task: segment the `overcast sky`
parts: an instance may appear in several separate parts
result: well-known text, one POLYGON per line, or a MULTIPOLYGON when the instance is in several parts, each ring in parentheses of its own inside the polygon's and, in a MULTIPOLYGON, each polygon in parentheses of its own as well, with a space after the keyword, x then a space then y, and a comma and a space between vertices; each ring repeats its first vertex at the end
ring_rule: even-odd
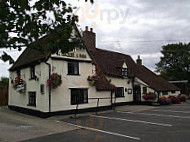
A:
MULTIPOLYGON (((161 55, 160 53, 162 45, 170 43, 189 42, 190 32, 190 0, 116 0, 93 0, 96 2, 92 5, 89 3, 81 2, 84 0, 71 0, 70 3, 74 6, 78 6, 74 13, 78 14, 80 19, 79 23, 80 29, 84 29, 86 25, 93 28, 96 33, 97 37, 97 47, 99 48, 116 51, 130 55, 131 55, 135 61, 137 57, 140 54, 143 61, 143 64, 153 71, 155 70, 155 63, 158 62, 161 55)), ((7 70, 9 67, 8 63, 4 63, 0 60, 0 76, 8 76, 8 72, 7 70)), ((9 52, 15 59, 21 54, 15 51, 9 52)), ((3 50, 0 50, 0 54, 2 54, 3 50)))

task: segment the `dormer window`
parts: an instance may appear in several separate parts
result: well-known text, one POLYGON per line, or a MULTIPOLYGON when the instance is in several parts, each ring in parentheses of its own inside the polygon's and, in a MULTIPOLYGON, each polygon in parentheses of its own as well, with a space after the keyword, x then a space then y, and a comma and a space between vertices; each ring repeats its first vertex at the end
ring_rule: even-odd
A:
POLYGON ((122 76, 127 77, 128 75, 128 69, 126 68, 122 68, 122 76))

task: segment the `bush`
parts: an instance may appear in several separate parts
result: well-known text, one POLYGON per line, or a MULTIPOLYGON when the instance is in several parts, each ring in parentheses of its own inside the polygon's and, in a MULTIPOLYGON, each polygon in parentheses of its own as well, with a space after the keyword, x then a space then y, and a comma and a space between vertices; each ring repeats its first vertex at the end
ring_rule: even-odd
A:
POLYGON ((174 96, 169 96, 169 98, 170 98, 172 103, 175 104, 180 104, 181 102, 179 98, 174 96))
POLYGON ((187 95, 183 94, 179 94, 181 95, 178 95, 179 100, 182 102, 186 102, 187 100, 187 95))
POLYGON ((156 100, 157 96, 156 94, 150 92, 150 93, 145 94, 142 96, 144 100, 156 100))
POLYGON ((9 78, 5 77, 1 77, 0 81, 0 85, 6 87, 8 87, 9 83, 9 78))
POLYGON ((171 104, 171 99, 169 97, 167 98, 163 96, 163 98, 162 96, 159 100, 160 105, 167 105, 171 104))

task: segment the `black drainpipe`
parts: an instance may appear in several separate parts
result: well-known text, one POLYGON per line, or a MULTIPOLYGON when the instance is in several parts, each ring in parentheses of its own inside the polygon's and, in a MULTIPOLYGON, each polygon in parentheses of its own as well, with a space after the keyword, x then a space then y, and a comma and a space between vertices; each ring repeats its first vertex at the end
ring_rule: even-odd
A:
MULTIPOLYGON (((49 85, 49 112, 51 112, 51 85, 49 85)), ((49 67, 49 80, 51 77, 51 64, 50 64, 46 62, 44 63, 47 64, 49 67)))
POLYGON ((113 107, 113 91, 111 89, 111 110, 113 107))
POLYGON ((135 77, 132 77, 132 84, 133 96, 133 103, 135 103, 135 94, 134 96, 135 92, 134 87, 134 83, 135 77))

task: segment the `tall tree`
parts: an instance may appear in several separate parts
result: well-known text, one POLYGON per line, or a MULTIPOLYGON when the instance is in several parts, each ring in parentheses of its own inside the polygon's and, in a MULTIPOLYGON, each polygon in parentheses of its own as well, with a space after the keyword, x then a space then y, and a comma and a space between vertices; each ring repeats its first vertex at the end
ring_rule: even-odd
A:
MULTIPOLYGON (((72 38, 72 26, 74 26, 78 20, 77 16, 72 13, 73 9, 70 4, 66 4, 65 0, 0 0, 0 48, 8 48, 13 49, 11 48, 17 49, 20 51, 22 47, 26 47, 35 41, 42 37, 46 35, 51 35, 46 42, 50 51, 55 52, 59 50, 65 52, 76 44, 80 42, 79 39, 72 39, 72 41, 68 40, 72 38), (64 48, 67 47, 67 49, 64 48)), ((0 58, 5 61, 9 60, 11 64, 13 61, 10 56, 6 53, 0 58)), ((38 47, 38 49, 44 51, 43 47, 39 45, 33 44, 33 47, 38 47)), ((94 0, 90 0, 91 3, 94 0)), ((87 2, 88 0, 84 0, 87 2)))
POLYGON ((5 77, 1 77, 0 80, 0 85, 6 87, 8 87, 9 82, 9 78, 5 77))
POLYGON ((162 47, 162 51, 161 52, 163 55, 163 57, 161 57, 159 63, 156 64, 157 68, 156 69, 157 72, 160 72, 163 77, 169 80, 188 80, 190 84, 190 44, 180 43, 178 44, 169 44, 162 47))

